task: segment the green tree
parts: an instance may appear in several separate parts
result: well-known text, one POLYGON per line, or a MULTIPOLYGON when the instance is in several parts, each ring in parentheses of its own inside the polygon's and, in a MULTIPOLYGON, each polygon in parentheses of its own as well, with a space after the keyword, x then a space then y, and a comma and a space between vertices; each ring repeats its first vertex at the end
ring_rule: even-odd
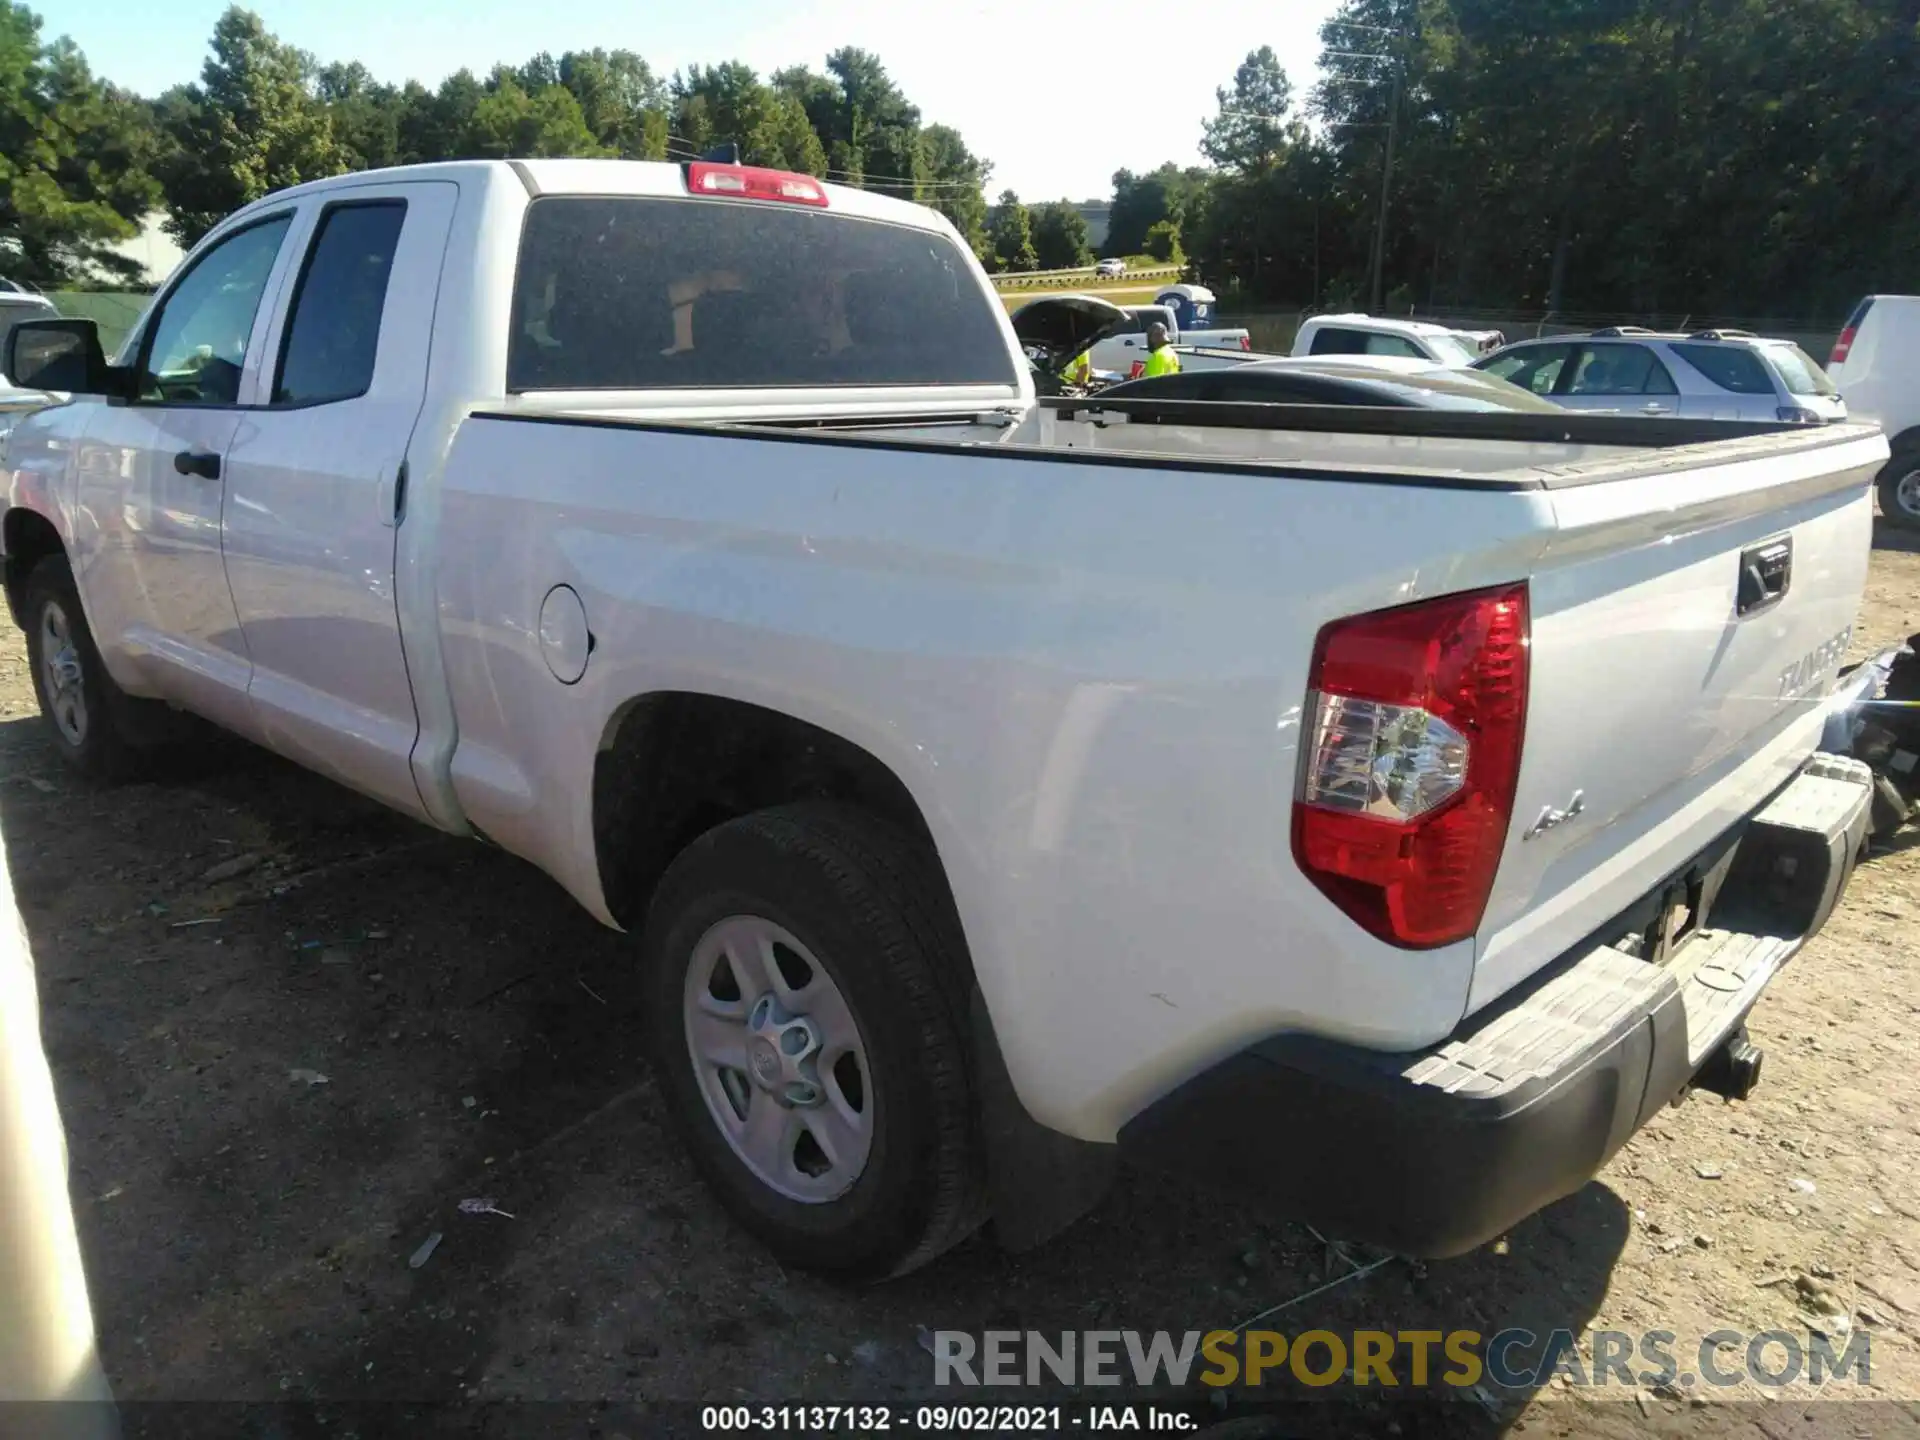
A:
POLYGON ((1154 224, 1168 220, 1178 226, 1196 189, 1209 181, 1206 172, 1185 171, 1170 162, 1142 176, 1123 169, 1114 175, 1114 191, 1108 234, 1101 252, 1112 257, 1144 253, 1145 236, 1154 224))
POLYGON ((987 220, 985 186, 991 173, 991 164, 972 154, 957 131, 943 124, 927 125, 919 134, 926 178, 924 201, 946 215, 977 255, 985 252, 987 220))
POLYGON ((58 286, 94 273, 127 274, 134 268, 107 247, 136 233, 135 223, 158 199, 158 187, 147 171, 154 150, 141 103, 94 78, 78 49, 65 39, 44 47, 38 17, 24 6, 0 0, 0 269, 16 280, 58 286))
POLYGON ((345 167, 355 170, 380 168, 401 163, 400 125, 405 106, 399 89, 377 83, 364 65, 355 62, 329 64, 318 71, 315 89, 328 114, 345 167))
POLYGON ((186 88, 167 109, 172 144, 161 173, 170 214, 167 229, 189 246, 228 213, 275 190, 344 171, 348 161, 336 139, 328 110, 313 92, 313 59, 273 37, 255 14, 233 6, 217 22, 199 85, 186 88))
POLYGON ((785 164, 785 133, 780 121, 779 97, 749 66, 736 61, 710 66, 691 66, 673 82, 678 118, 685 121, 675 128, 703 151, 712 145, 737 144, 743 164, 785 164))
POLYGON ((1294 138, 1293 127, 1287 116, 1291 103, 1291 86, 1271 47, 1263 46, 1249 54, 1236 71, 1231 88, 1216 89, 1219 111, 1214 118, 1203 122, 1202 154, 1216 166, 1245 173, 1265 173, 1278 163, 1294 138))
POLYGON ((482 158, 577 156, 581 157, 604 156, 607 152, 587 127, 577 98, 557 81, 531 94, 514 72, 503 67, 495 72, 486 95, 475 105, 469 142, 470 152, 482 158))
POLYGON ((663 159, 666 152, 668 92, 644 59, 629 50, 566 52, 554 68, 559 82, 578 100, 586 127, 604 150, 628 159, 663 159))
POLYGON ((990 268, 999 271, 1030 271, 1038 268, 1029 213, 1015 192, 1007 190, 1002 192, 992 213, 988 230, 990 268))
POLYGON ((1177 224, 1170 220, 1162 220, 1152 225, 1144 239, 1144 253, 1161 262, 1179 264, 1184 263, 1185 257, 1181 244, 1180 230, 1177 224))
POLYGON ((1031 215, 1031 240, 1037 263, 1036 268, 1049 270, 1079 267, 1092 263, 1086 220, 1074 205, 1066 201, 1053 201, 1037 207, 1031 215))

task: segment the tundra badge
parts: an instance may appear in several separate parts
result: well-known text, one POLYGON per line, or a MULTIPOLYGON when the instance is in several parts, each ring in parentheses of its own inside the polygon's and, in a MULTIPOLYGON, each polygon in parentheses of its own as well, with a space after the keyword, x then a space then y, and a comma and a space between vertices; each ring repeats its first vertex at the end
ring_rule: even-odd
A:
POLYGON ((1844 656, 1850 643, 1852 627, 1848 626, 1782 671, 1778 683, 1778 700, 1799 699, 1819 686, 1829 670, 1836 666, 1844 656))

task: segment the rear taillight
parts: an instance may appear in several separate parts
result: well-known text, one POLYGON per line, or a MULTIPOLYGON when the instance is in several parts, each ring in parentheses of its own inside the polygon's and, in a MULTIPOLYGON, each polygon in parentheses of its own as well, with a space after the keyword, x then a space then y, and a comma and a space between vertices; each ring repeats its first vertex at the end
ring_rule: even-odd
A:
POLYGON ((1860 301, 1844 323, 1842 331, 1832 351, 1829 362, 1830 366, 1845 364, 1849 360, 1851 349, 1875 304, 1875 297, 1869 295, 1860 301))
POLYGON ((1139 360, 1135 360, 1132 364, 1129 373, 1129 379, 1137 379, 1144 377, 1145 366, 1143 361, 1139 360))
POLYGON ((1433 948, 1472 936, 1479 927, 1507 838, 1520 763, 1527 701, 1529 632, 1528 587, 1520 585, 1458 595, 1336 622, 1320 632, 1314 655, 1293 836, 1295 859, 1314 884, 1357 923, 1384 940, 1408 948, 1433 948))
POLYGON ((1243 351, 1251 351, 1250 335, 1243 334, 1240 339, 1240 349, 1243 351))
POLYGON ((779 201, 825 208, 829 202, 823 185, 811 176, 762 168, 695 161, 685 166, 688 191, 694 195, 779 201))

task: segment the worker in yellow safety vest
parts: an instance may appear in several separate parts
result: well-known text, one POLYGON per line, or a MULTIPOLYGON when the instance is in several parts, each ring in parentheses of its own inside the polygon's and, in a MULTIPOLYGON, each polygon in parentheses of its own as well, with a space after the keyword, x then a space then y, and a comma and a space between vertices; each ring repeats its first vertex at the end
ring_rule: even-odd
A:
POLYGON ((1091 356, 1090 351, 1083 351, 1065 366, 1061 374, 1061 379, 1066 385, 1084 387, 1090 385, 1092 377, 1091 356))
POLYGON ((1147 340, 1148 354, 1144 362, 1142 373, 1145 378, 1178 373, 1181 368, 1179 357, 1170 345, 1167 327, 1163 323, 1155 322, 1149 326, 1147 340))

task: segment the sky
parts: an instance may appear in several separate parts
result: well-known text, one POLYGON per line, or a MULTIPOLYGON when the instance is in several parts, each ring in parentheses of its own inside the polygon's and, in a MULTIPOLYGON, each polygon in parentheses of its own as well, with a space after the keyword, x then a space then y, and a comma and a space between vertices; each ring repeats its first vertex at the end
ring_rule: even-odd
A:
MULTIPOLYGON (((696 5, 617 0, 251 0, 270 30, 325 62, 358 60, 383 81, 433 84, 464 66, 482 75, 498 62, 517 64, 542 51, 630 48, 664 75, 686 64, 741 59, 764 73, 797 62, 820 68, 828 51, 849 44, 876 52, 925 119, 958 128, 972 151, 993 161, 992 193, 1011 187, 1028 201, 1106 197, 1116 169, 1148 170, 1165 161, 1197 164, 1201 122, 1217 109, 1214 96, 1249 50, 1271 44, 1304 101, 1319 53, 1318 29, 1338 0, 1099 0, 1070 6, 1015 0, 948 0, 935 6, 908 0, 712 0, 696 5)), ((223 0, 38 0, 46 38, 70 34, 98 74, 147 96, 198 77, 223 0)))

